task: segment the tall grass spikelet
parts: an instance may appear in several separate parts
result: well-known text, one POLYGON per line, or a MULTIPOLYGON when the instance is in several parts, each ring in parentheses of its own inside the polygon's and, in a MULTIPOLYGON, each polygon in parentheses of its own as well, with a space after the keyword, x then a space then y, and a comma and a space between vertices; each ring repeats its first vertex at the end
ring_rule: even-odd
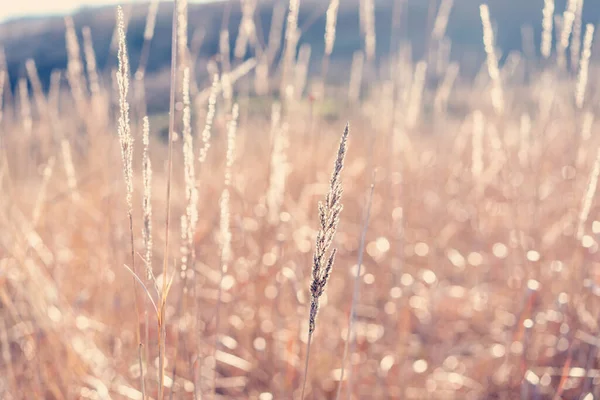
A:
POLYGON ((266 51, 267 59, 266 63, 267 65, 267 71, 269 66, 275 57, 281 46, 282 35, 284 27, 285 15, 286 9, 283 3, 277 2, 273 10, 269 32, 268 42, 266 51))
POLYGON ((83 45, 85 60, 85 64, 88 77, 89 85, 89 91, 93 98, 99 94, 100 88, 99 78, 97 68, 97 64, 96 59, 91 32, 90 26, 86 26, 82 29, 83 41, 83 45))
POLYGON ((234 55, 239 60, 243 59, 247 51, 248 44, 255 41, 255 29, 254 16, 256 8, 256 0, 242 0, 242 15, 234 48, 234 55))
POLYGON ((225 174, 224 183, 226 187, 230 187, 232 178, 232 168, 235 158, 235 148, 238 118, 239 116, 239 107, 237 103, 235 103, 232 108, 231 112, 231 116, 227 126, 227 148, 226 157, 225 174))
POLYGON ((183 86, 182 90, 183 94, 183 130, 182 128, 183 140, 184 174, 186 197, 187 204, 186 207, 186 221, 187 229, 186 233, 185 251, 186 263, 182 263, 182 277, 189 266, 187 263, 191 260, 193 251, 193 236, 198 220, 198 190, 196 184, 195 162, 191 122, 190 78, 190 68, 186 67, 183 74, 183 86))
POLYGON ((225 29, 220 32, 219 43, 220 59, 222 67, 223 75, 227 74, 231 71, 230 58, 230 36, 228 30, 225 29))
POLYGON ((281 97, 287 99, 293 97, 293 87, 290 76, 292 72, 298 42, 300 33, 298 27, 298 17, 300 4, 300 0, 290 0, 289 5, 285 35, 285 43, 283 52, 281 80, 280 93, 281 97))
MULTIPOLYGON (((112 54, 118 52, 119 29, 118 22, 115 25, 111 39, 110 46, 110 50, 112 54)), ((130 21, 132 16, 131 7, 126 5, 123 10, 123 29, 126 33, 128 30, 130 21)))
POLYGON ((26 137, 30 136, 32 132, 33 122, 32 113, 27 82, 25 78, 20 78, 18 84, 19 95, 20 105, 20 115, 24 133, 26 137))
POLYGON ((37 69, 35 61, 32 59, 28 59, 25 65, 28 77, 32 87, 35 102, 38 114, 45 118, 48 116, 47 102, 44 93, 37 69))
POLYGON ((552 47, 554 15, 555 5, 554 0, 545 0, 544 3, 542 22, 541 54, 545 59, 549 58, 551 53, 552 47))
POLYGON ((145 252, 146 278, 148 282, 152 282, 158 295, 159 291, 152 267, 153 242, 152 235, 152 169, 151 160, 149 154, 149 145, 150 129, 148 116, 144 116, 143 121, 143 135, 142 140, 143 146, 142 163, 143 185, 143 201, 142 205, 143 215, 143 220, 142 235, 144 244, 145 252))
POLYGON ((376 48, 375 17, 375 9, 374 0, 362 0, 363 4, 365 29, 364 41, 365 47, 365 51, 366 59, 370 62, 374 60, 376 48))
POLYGON ((571 67, 573 71, 577 70, 580 58, 580 54, 582 42, 581 43, 582 37, 581 37, 583 25, 582 19, 583 17, 583 10, 584 0, 576 0, 575 17, 573 25, 573 31, 571 37, 571 42, 570 46, 571 54, 571 67))
POLYGON ((121 146, 121 153, 126 186, 126 199, 129 213, 133 213, 133 205, 132 201, 133 189, 133 144, 134 140, 130 128, 128 94, 129 86, 129 61, 126 48, 124 18, 122 8, 118 6, 117 13, 119 40, 118 45, 118 62, 117 81, 119 93, 119 106, 120 112, 118 122, 118 134, 121 146))
POLYGON ((325 54, 328 58, 332 54, 335 41, 336 33, 336 29, 337 19, 339 4, 339 0, 331 0, 326 13, 326 19, 325 42, 325 54))
POLYGON ((439 7, 438 13, 435 20, 433 29, 432 34, 432 38, 439 41, 445 36, 449 19, 450 14, 453 6, 454 0, 443 0, 439 7))
MULTIPOLYGON (((158 12, 159 2, 158 0, 154 0, 149 4, 143 36, 144 40, 142 46, 139 63, 135 75, 136 82, 141 82, 145 75, 146 63, 147 65, 150 49, 150 45, 153 38, 156 26, 156 20, 158 12)), ((142 96, 145 92, 144 85, 139 85, 139 90, 143 93, 138 93, 138 96, 142 96)))
POLYGON ((130 237, 131 257, 131 270, 133 274, 134 298, 134 302, 137 319, 136 337, 138 345, 138 357, 142 395, 145 396, 145 379, 143 371, 141 331, 139 320, 139 312, 136 279, 138 279, 135 264, 135 252, 133 222, 133 145, 134 141, 130 126, 129 113, 128 93, 129 85, 129 74, 130 70, 126 44, 125 28, 124 17, 122 8, 118 5, 117 12, 118 50, 117 54, 118 58, 117 82, 119 95, 119 107, 120 111, 118 121, 118 134, 121 146, 121 153, 123 165, 124 178, 126 185, 126 199, 128 211, 130 237))
POLYGON ((290 0, 287 19, 287 25, 286 29, 285 36, 286 41, 293 39, 296 34, 296 30, 298 27, 298 19, 300 3, 300 0, 290 0))
POLYGON ((187 58, 188 40, 188 4, 187 0, 179 0, 176 2, 177 8, 177 34, 178 54, 179 64, 180 68, 184 68, 188 66, 187 58))
POLYGON ((566 67, 566 49, 568 48, 571 35, 573 31, 573 25, 575 20, 575 16, 578 0, 568 0, 567 5, 562 17, 562 27, 560 35, 560 40, 558 44, 558 55, 557 62, 560 67, 566 67))
POLYGON ((343 207, 341 201, 342 192, 341 175, 344 165, 344 161, 347 150, 347 143, 349 132, 349 125, 347 124, 341 137, 338 152, 329 186, 329 190, 325 198, 325 202, 319 202, 318 211, 320 226, 316 236, 312 267, 312 278, 310 288, 310 298, 309 325, 305 364, 301 398, 304 399, 308 370, 311 340, 316 327, 316 320, 319 308, 319 299, 323 294, 330 276, 335 259, 336 249, 329 251, 338 227, 340 215, 343 207))
POLYGON ((584 37, 583 51, 581 57, 575 95, 576 101, 576 105, 579 109, 583 108, 585 98, 585 94, 588 81, 589 66, 591 55, 592 44, 595 30, 593 24, 587 24, 584 37))
MULTIPOLYGON (((152 167, 149 153, 150 135, 149 117, 144 115, 142 126, 142 142, 143 146, 142 159, 142 172, 143 188, 142 209, 143 215, 142 232, 142 236, 145 252, 144 259, 147 285, 151 285, 154 289, 157 297, 160 292, 153 270, 152 262, 153 254, 152 219, 152 167)), ((144 340, 147 345, 142 367, 146 366, 150 357, 148 348, 149 338, 150 321, 147 309, 144 313, 145 321, 145 335, 144 340)), ((140 373, 145 374, 144 368, 140 373)))
POLYGON ((144 33, 144 40, 151 41, 154 35, 156 24, 156 19, 158 12, 159 0, 155 0, 150 3, 145 26, 144 33))
POLYGON ((67 66, 67 79, 71 89, 77 107, 83 106, 85 97, 83 92, 84 86, 82 73, 83 69, 81 59, 80 48, 72 17, 68 16, 64 18, 66 30, 65 36, 68 59, 67 66))
POLYGON ((504 111, 504 96, 498 64, 498 59, 495 48, 494 34, 490 18, 489 9, 488 4, 482 4, 480 7, 480 14, 483 27, 483 41, 485 50, 487 57, 487 66, 489 75, 492 81, 492 85, 491 98, 494 109, 498 115, 502 115, 504 111))
POLYGON ((202 146, 199 151, 198 159, 200 164, 203 164, 206 160, 211 144, 211 133, 214 117, 215 117, 216 109, 217 96, 219 92, 219 77, 216 73, 213 77, 213 79, 208 100, 208 111, 207 109, 205 124, 201 134, 202 146))
POLYGON ((227 142, 226 161, 224 179, 224 188, 220 200, 220 221, 219 226, 221 250, 221 260, 220 275, 216 306, 215 311, 215 339, 213 351, 213 398, 215 398, 217 389, 216 384, 217 375, 216 362, 216 356, 219 345, 220 310, 222 302, 223 280, 229 268, 229 264, 232 258, 231 244, 232 236, 230 228, 230 190, 232 175, 232 168, 235 158, 235 151, 237 127, 237 122, 239 115, 239 108, 237 103, 234 103, 228 123, 227 128, 227 142))

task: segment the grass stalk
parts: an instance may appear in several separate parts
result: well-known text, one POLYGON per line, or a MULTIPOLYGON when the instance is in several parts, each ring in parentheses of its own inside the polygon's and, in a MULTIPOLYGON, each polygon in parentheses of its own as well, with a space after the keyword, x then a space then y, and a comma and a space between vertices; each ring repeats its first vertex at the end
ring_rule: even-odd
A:
POLYGON ((329 251, 338 227, 340 214, 342 210, 341 198, 342 194, 341 174, 347 149, 347 142, 349 131, 349 125, 347 124, 341 139, 327 195, 324 202, 319 202, 318 209, 320 228, 317 234, 312 269, 312 279, 310 287, 311 298, 309 316, 309 327, 301 399, 304 399, 307 379, 312 338, 316 325, 316 319, 319 308, 319 299, 324 292, 335 260, 336 249, 329 251))
POLYGON ((139 309, 137 287, 135 280, 137 273, 135 265, 135 250, 133 220, 133 207, 132 203, 133 191, 133 137, 131 133, 129 117, 128 91, 129 87, 129 62, 127 54, 123 12, 120 5, 117 10, 118 32, 119 43, 118 52, 119 67, 117 74, 117 79, 119 90, 119 95, 120 115, 118 123, 118 132, 121 145, 121 151, 126 188, 126 200, 128 209, 128 213, 130 240, 131 268, 134 276, 133 284, 134 288, 134 304, 136 316, 136 338, 138 345, 138 360, 140 371, 140 384, 142 392, 142 397, 146 398, 145 383, 143 367, 141 332, 139 317, 139 309))

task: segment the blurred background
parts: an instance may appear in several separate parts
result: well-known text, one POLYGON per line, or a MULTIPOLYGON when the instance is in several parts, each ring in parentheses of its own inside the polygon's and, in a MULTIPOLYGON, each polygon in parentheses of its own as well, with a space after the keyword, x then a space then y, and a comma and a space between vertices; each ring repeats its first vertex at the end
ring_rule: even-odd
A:
MULTIPOLYGON (((0 43, 4 49, 11 85, 15 85, 20 76, 25 74, 24 62, 30 57, 35 61, 43 88, 48 88, 52 69, 65 69, 67 61, 63 15, 71 15, 81 40, 81 27, 90 26, 98 69, 108 75, 116 65, 116 42, 113 37, 116 1, 60 1, 42 4, 26 0, 5 4, 0 12, 0 43)), ((418 60, 437 50, 439 44, 449 55, 449 61, 460 62, 462 76, 469 78, 476 74, 485 58, 485 51, 482 43, 479 10, 480 0, 457 0, 452 3, 443 41, 432 44, 432 31, 441 1, 437 0, 374 0, 377 65, 384 65, 390 58, 391 51, 402 43, 410 43, 412 59, 418 60)), ((539 55, 544 1, 492 0, 488 2, 496 34, 495 39, 501 63, 513 52, 521 51, 530 56, 539 55)), ((204 80, 207 76, 206 63, 218 53, 220 32, 225 23, 232 42, 237 35, 242 15, 241 3, 236 1, 189 1, 189 39, 197 64, 194 73, 204 80)), ((147 80, 152 82, 148 99, 151 109, 166 111, 168 96, 160 95, 167 93, 172 4, 160 1, 156 23, 156 33, 151 44, 147 64, 147 80)), ((332 68, 339 72, 327 77, 330 83, 342 86, 350 79, 350 69, 343 66, 352 62, 352 55, 363 47, 359 16, 359 0, 340 1, 336 40, 331 59, 332 68)), ((310 73, 319 73, 324 49, 323 35, 325 30, 327 1, 305 0, 299 11, 299 28, 303 31, 298 45, 306 44, 311 46, 310 73)), ((136 69, 142 51, 148 4, 141 1, 123 2, 128 20, 127 37, 132 69, 136 69)), ((258 1, 254 15, 257 25, 258 40, 263 43, 267 42, 274 10, 284 11, 285 6, 276 1, 258 1)), ((591 0, 583 3, 582 24, 597 23, 600 18, 600 6, 591 0)), ((376 80, 379 76, 376 66, 367 72, 367 78, 376 80)), ((567 0, 556 0, 554 10, 565 10, 567 0)), ((253 49, 249 49, 244 58, 255 56, 253 49)))
POLYGON ((72 1, 14 0, 0 5, 0 400, 61 399, 319 399, 600 400, 600 208, 596 199, 599 175, 600 42, 596 39, 600 8, 597 0, 409 0, 72 1))

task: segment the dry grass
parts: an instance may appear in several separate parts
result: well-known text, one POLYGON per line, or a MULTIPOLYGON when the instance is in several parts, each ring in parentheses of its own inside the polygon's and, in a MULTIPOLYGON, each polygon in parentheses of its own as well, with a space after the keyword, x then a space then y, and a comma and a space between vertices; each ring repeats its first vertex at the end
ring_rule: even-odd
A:
MULTIPOLYGON (((338 119, 320 117, 322 99, 308 96, 292 76, 307 66, 309 49, 296 59, 298 1, 291 1, 288 19, 294 30, 287 34, 280 77, 272 55, 280 45, 274 35, 255 61, 229 60, 230 43, 221 43, 222 58, 209 82, 196 82, 185 47, 173 46, 171 109, 168 144, 152 134, 160 129, 146 115, 141 84, 130 86, 124 41, 119 44, 120 68, 114 85, 98 82, 87 30, 84 39, 88 75, 84 74, 72 21, 66 18, 69 48, 68 91, 54 87, 46 97, 37 87, 35 64, 27 63, 35 101, 29 101, 27 84, 20 84, 14 96, 7 95, 5 66, 0 66, 0 269, 0 399, 299 399, 306 376, 306 398, 403 399, 591 399, 600 396, 598 345, 600 307, 599 210, 595 196, 600 165, 595 117, 598 95, 598 66, 593 62, 592 27, 586 26, 582 49, 567 53, 571 28, 564 25, 558 54, 551 53, 554 1, 545 1, 543 61, 522 57, 513 64, 498 64, 489 9, 481 7, 487 62, 475 80, 459 79, 459 67, 432 50, 429 59, 412 62, 403 45, 393 64, 394 78, 382 77, 361 94, 362 67, 372 69, 375 53, 373 1, 363 1, 362 14, 366 51, 355 56, 351 80, 342 92, 324 86, 323 99, 334 99, 338 119), (275 87, 283 91, 268 113, 247 106, 273 97, 251 97, 240 89, 254 84, 262 90, 275 87), (551 61, 581 52, 580 71, 565 72, 551 61), (343 157, 344 210, 339 221, 339 174, 343 157), (338 138, 347 120, 352 128, 348 151, 338 138), (328 173, 339 146, 334 178, 328 173), (317 202, 329 192, 325 207, 317 210, 317 202), (326 250, 335 246, 335 268, 326 250), (315 330, 316 303, 321 308, 315 330)), ((252 2, 248 1, 238 54, 256 45, 252 2)), ((435 25, 436 35, 442 36, 452 2, 444 1, 435 25)), ((580 1, 571 1, 565 14, 578 31, 580 1)), ((334 46, 336 1, 330 2, 328 46, 334 46)), ((156 9, 151 7, 145 45, 149 49, 156 9)), ((182 6, 178 26, 188 26, 182 6)))

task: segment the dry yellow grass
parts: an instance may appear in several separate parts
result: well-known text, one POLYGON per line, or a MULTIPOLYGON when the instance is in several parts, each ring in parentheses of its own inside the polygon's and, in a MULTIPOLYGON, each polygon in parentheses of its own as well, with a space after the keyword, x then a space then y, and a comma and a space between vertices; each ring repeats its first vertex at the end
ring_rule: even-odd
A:
MULTIPOLYGON (((343 171, 344 209, 332 244, 338 251, 325 293, 321 293, 317 329, 312 332, 305 398, 334 399, 337 392, 354 399, 592 399, 600 396, 597 353, 600 309, 599 245, 600 219, 596 193, 600 162, 594 117, 598 83, 590 53, 593 29, 587 26, 579 82, 552 67, 543 70, 536 60, 521 60, 533 73, 530 81, 518 80, 519 73, 497 64, 489 9, 481 7, 488 62, 475 82, 453 85, 459 71, 455 64, 436 87, 426 78, 436 71, 430 59, 413 63, 399 56, 394 80, 374 82, 361 97, 362 60, 370 64, 375 44, 372 2, 364 1, 366 57, 357 54, 349 98, 324 92, 325 99, 333 97, 339 118, 320 117, 318 101, 304 93, 284 94, 274 103, 272 116, 254 110, 237 90, 238 81, 250 85, 263 71, 252 71, 253 63, 224 57, 217 73, 208 82, 194 82, 193 65, 173 69, 172 105, 181 97, 184 110, 173 107, 168 145, 153 135, 152 118, 146 120, 139 85, 128 86, 128 66, 118 72, 118 91, 91 81, 94 90, 87 90, 70 18, 66 20, 72 54, 67 74, 70 88, 28 101, 24 83, 12 102, 2 95, 0 129, 0 399, 16 399, 300 399, 309 329, 314 242, 320 222, 316 204, 326 195, 342 129, 349 120, 352 131, 343 171), (128 264, 137 275, 135 289, 147 288, 137 305, 128 264), (345 364, 345 340, 352 340, 345 364), (202 88, 190 98, 190 85, 202 88), (118 118, 119 94, 124 113, 118 118)), ((282 90, 289 91, 298 31, 287 35, 282 90)), ((543 57, 552 58, 548 39, 554 2, 548 1, 545 10, 543 57)), ((250 19, 246 19, 245 42, 239 49, 255 45, 250 19)), ((291 2, 289 19, 296 30, 298 1, 291 2)), ((269 72, 273 60, 268 48, 259 63, 269 72)), ((92 55, 86 30, 86 58, 92 55)), ((185 47, 172 57, 187 58, 185 47)), ((125 63, 123 42, 118 51, 125 63)), ((248 100, 271 101, 271 96, 248 100)), ((0 83, 8 82, 0 69, 0 83)))

